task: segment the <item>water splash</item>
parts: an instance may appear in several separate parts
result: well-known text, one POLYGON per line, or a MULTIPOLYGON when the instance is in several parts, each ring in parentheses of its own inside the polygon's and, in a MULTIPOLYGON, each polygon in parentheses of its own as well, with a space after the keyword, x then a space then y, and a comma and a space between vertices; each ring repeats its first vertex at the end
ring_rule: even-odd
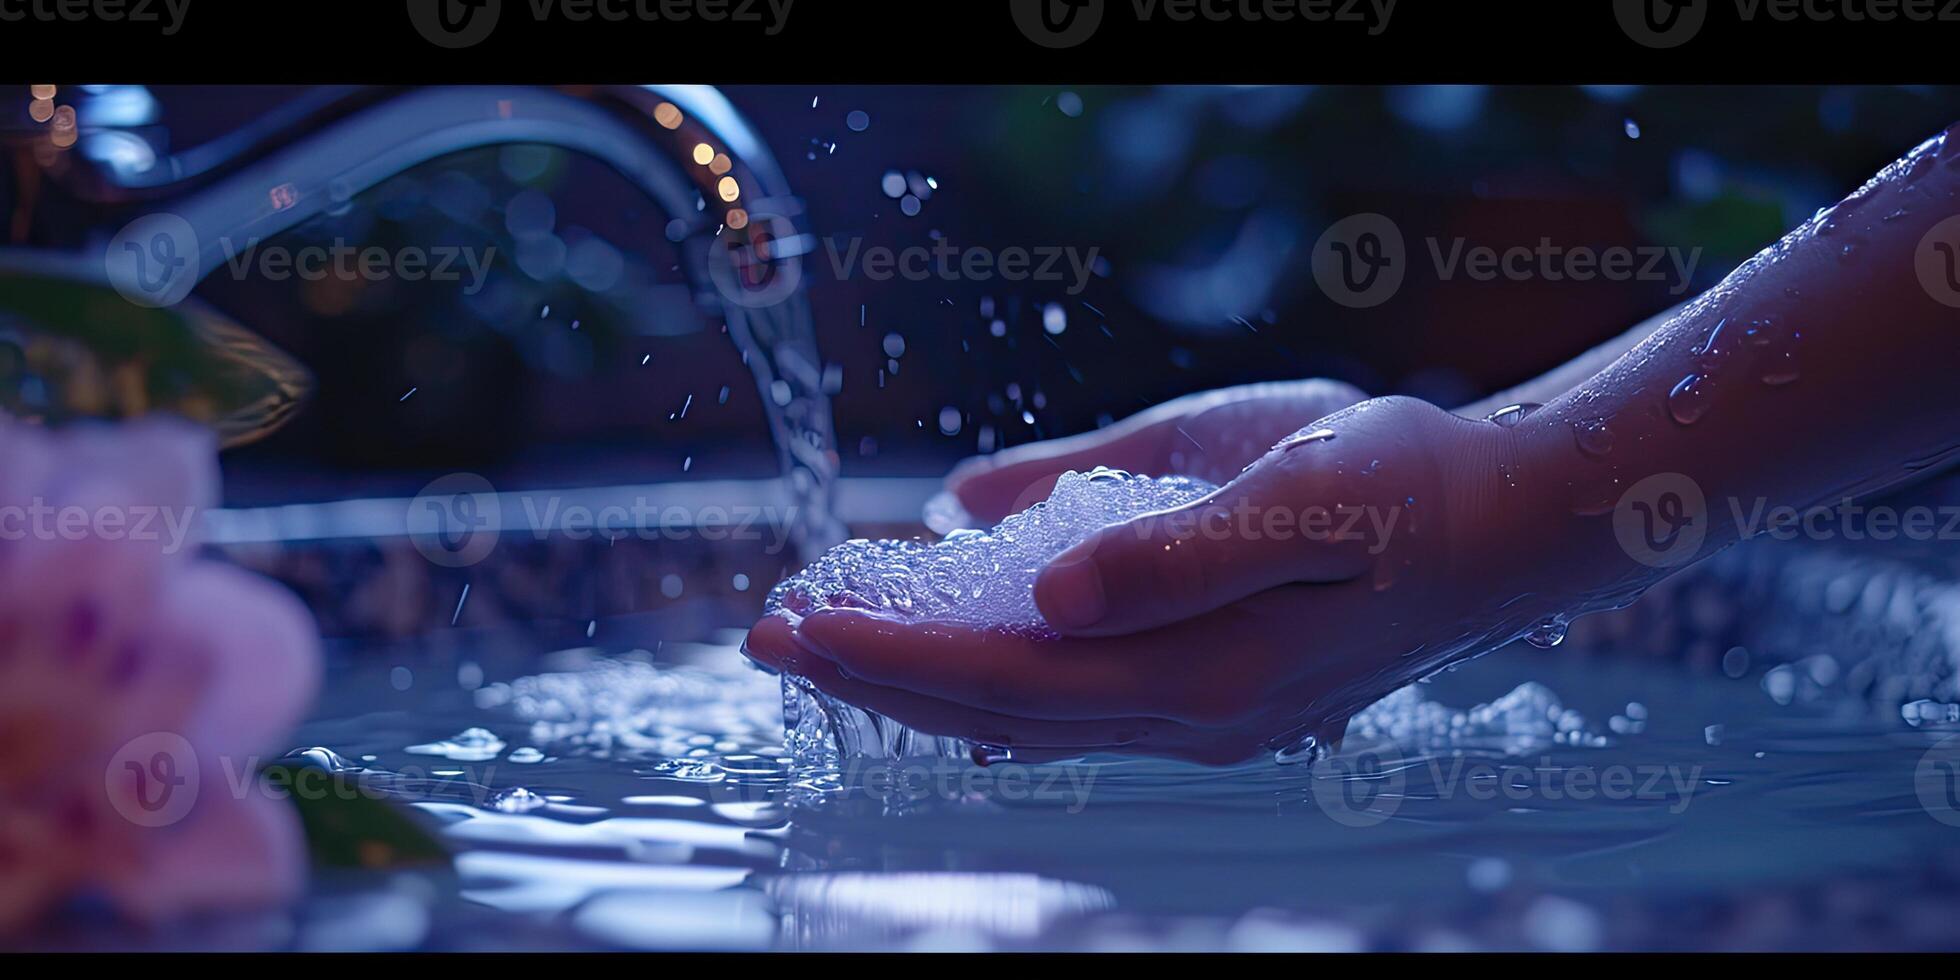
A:
MULTIPOLYGON (((990 532, 957 529, 936 545, 914 540, 854 540, 837 547, 771 590, 766 612, 796 620, 824 609, 859 609, 910 622, 944 622, 1053 635, 1033 600, 1035 575, 1055 557, 1103 527, 1140 515, 1196 501, 1217 488, 1206 481, 1180 477, 1152 478, 1099 467, 1086 474, 1071 471, 1060 478, 1049 498, 1006 520, 990 532)), ((782 688, 786 742, 801 766, 822 767, 843 758, 971 757, 977 762, 1007 750, 993 746, 966 747, 960 740, 921 734, 891 720, 829 697, 801 678, 785 675, 782 688)))

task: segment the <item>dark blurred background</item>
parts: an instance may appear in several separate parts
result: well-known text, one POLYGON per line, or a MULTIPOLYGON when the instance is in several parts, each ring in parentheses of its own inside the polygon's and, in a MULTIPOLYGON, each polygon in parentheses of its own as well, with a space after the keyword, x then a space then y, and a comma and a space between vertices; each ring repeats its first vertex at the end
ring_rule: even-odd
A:
MULTIPOLYGON (((1092 428, 1183 392, 1254 380, 1325 375, 1452 404, 1527 378, 1685 297, 1673 281, 1438 281, 1425 257, 1427 238, 1484 244, 1701 249, 1691 289, 1706 288, 1732 266, 1960 115, 1960 95, 1937 88, 1410 87, 794 87, 725 89, 772 148, 822 240, 841 250, 932 246, 1097 249, 1095 273, 1077 295, 1069 283, 839 278, 822 250, 806 268, 846 475, 932 475, 969 453, 1092 428), (1327 224, 1358 211, 1389 215, 1408 237, 1412 271, 1393 301, 1359 311, 1330 302, 1315 286, 1308 253, 1327 224)), ((411 491, 431 474, 468 469, 514 485, 569 485, 776 472, 759 396, 717 319, 692 302, 661 212, 613 172, 560 149, 514 146, 456 154, 402 175, 290 233, 286 244, 452 244, 496 249, 491 275, 474 295, 457 283, 281 282, 214 274, 197 295, 301 361, 317 378, 314 396, 285 429, 226 458, 232 504, 411 491)), ((274 87, 62 88, 53 103, 89 109, 171 151, 202 144, 313 92, 274 87)), ((89 147, 36 144, 26 91, 8 111, 14 148, 1 192, 14 244, 82 248, 127 216, 63 197, 58 174, 89 147)))

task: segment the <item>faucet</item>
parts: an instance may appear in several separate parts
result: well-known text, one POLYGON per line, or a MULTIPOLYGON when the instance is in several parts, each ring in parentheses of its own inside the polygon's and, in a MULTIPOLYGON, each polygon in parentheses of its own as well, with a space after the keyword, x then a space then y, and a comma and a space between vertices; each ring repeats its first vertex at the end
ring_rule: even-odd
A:
POLYGON ((830 504, 838 457, 801 261, 815 249, 803 211, 764 142, 719 91, 705 85, 653 86, 468 86, 317 89, 219 140, 173 155, 157 156, 140 137, 111 127, 83 134, 83 165, 58 176, 76 196, 137 216, 118 239, 137 229, 142 240, 111 242, 98 265, 127 297, 132 287, 168 306, 225 263, 223 241, 265 240, 312 217, 345 206, 355 195, 420 164, 463 150, 510 143, 542 144, 578 152, 608 165, 649 196, 682 229, 677 242, 697 304, 723 320, 758 385, 790 491, 802 509, 796 544, 807 559, 845 536, 830 504))

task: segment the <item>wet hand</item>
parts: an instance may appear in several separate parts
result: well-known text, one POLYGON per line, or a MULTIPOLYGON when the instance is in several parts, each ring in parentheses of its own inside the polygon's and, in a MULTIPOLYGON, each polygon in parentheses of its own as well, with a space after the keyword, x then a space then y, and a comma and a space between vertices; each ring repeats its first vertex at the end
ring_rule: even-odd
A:
POLYGON ((1059 637, 936 623, 902 623, 851 610, 817 611, 793 627, 787 620, 764 621, 750 637, 751 655, 808 677, 824 691, 922 730, 1010 748, 1018 759, 1041 759, 1107 751, 1161 755, 1214 764, 1236 761, 1303 734, 1337 738, 1350 714, 1412 678, 1442 650, 1476 636, 1503 583, 1451 580, 1446 497, 1474 486, 1466 471, 1491 469, 1502 431, 1408 399, 1380 399, 1334 414, 1260 457, 1252 467, 1200 502, 1104 529, 1057 558, 1036 581, 1036 601, 1059 637))

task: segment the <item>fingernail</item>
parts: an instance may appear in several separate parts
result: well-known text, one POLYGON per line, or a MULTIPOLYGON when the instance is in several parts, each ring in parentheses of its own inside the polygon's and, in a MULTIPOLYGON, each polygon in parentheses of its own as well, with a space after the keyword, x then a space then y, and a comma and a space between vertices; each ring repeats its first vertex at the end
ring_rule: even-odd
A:
POLYGON ((1043 601, 1038 605, 1052 625, 1064 628, 1081 628, 1091 626, 1103 618, 1107 610, 1107 602, 1099 569, 1093 558, 1083 558, 1064 564, 1052 564, 1041 574, 1038 592, 1043 601))

